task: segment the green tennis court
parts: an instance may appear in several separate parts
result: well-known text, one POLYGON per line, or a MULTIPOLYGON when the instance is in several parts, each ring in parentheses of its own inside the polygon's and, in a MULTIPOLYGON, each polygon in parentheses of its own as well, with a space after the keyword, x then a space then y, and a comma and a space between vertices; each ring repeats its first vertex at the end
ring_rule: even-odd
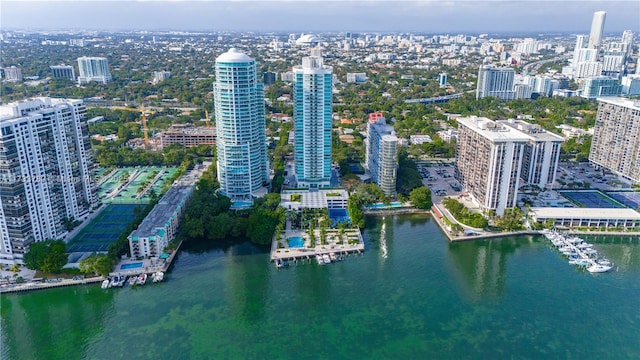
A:
POLYGON ((68 244, 68 252, 95 252, 107 251, 110 244, 115 241, 133 219, 135 215, 135 208, 144 206, 145 205, 125 204, 109 204, 77 234, 68 244))

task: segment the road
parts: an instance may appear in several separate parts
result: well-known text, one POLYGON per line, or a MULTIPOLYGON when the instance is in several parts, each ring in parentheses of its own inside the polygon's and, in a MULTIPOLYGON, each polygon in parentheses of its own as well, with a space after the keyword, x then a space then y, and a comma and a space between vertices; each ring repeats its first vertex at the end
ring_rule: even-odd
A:
POLYGON ((530 63, 527 64, 522 67, 522 72, 526 74, 530 73, 529 69, 533 67, 533 74, 537 73, 538 69, 543 65, 550 62, 563 61, 569 58, 571 56, 568 54, 565 55, 556 57, 550 59, 546 59, 540 60, 530 63))

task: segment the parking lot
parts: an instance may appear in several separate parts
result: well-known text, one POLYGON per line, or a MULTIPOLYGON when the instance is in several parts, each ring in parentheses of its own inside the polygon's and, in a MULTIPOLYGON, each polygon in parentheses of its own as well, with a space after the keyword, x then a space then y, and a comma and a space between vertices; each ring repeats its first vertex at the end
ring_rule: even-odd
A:
POLYGON ((444 196, 458 195, 460 194, 461 188, 459 182, 454 177, 454 168, 453 163, 441 161, 430 162, 424 161, 417 161, 416 164, 419 172, 422 177, 423 184, 431 189, 434 203, 439 202, 444 196))

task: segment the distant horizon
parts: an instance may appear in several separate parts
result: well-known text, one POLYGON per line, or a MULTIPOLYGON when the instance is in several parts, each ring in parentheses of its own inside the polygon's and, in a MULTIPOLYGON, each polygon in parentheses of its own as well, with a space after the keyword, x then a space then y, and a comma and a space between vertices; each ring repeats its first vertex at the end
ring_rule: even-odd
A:
POLYGON ((640 1, 537 1, 531 0, 509 1, 437 1, 433 0, 411 1, 279 1, 189 1, 185 0, 157 1, 127 0, 113 1, 30 1, 2 0, 0 15, 1 30, 50 31, 94 31, 117 32, 142 31, 228 32, 364 32, 444 34, 449 33, 491 33, 495 34, 516 33, 588 33, 594 11, 605 11, 607 15, 604 32, 608 34, 622 33, 625 29, 640 32, 640 1))

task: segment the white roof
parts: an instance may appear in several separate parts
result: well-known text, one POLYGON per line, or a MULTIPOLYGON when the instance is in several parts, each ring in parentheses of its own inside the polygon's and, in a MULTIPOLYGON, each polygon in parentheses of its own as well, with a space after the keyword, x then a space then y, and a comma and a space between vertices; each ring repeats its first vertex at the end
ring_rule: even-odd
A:
POLYGON ((241 52, 234 48, 230 48, 226 53, 224 53, 217 57, 216 62, 232 62, 230 63, 239 62, 249 62, 253 61, 253 59, 247 55, 241 52))
POLYGON ((496 122, 484 117, 470 116, 472 117, 457 118, 458 123, 461 124, 467 128, 472 130, 493 142, 500 141, 528 142, 530 138, 523 133, 511 127, 496 122))
POLYGON ((303 44, 308 44, 317 42, 320 40, 314 35, 310 34, 302 35, 302 36, 296 40, 296 44, 300 45, 303 44))
POLYGON ((632 209, 624 208, 567 208, 545 207, 538 208, 532 208, 535 218, 554 219, 609 219, 632 220, 640 220, 640 214, 632 209))
POLYGON ((598 101, 608 103, 619 106, 629 108, 636 110, 640 110, 640 101, 636 100, 626 99, 628 98, 614 97, 598 97, 597 99, 598 101))

